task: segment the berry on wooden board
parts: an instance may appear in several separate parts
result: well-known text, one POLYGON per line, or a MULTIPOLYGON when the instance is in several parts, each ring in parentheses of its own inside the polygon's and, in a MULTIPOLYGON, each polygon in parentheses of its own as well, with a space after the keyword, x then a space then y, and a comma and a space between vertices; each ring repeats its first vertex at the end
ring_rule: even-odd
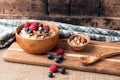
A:
POLYGON ((58 71, 57 68, 57 66, 53 64, 54 65, 51 65, 49 69, 51 73, 52 72, 54 73, 58 71))
POLYGON ((66 69, 64 68, 60 68, 59 71, 61 74, 65 74, 66 73, 66 69))
POLYGON ((48 72, 48 77, 53 77, 53 73, 52 72, 48 72))
POLYGON ((53 59, 53 55, 49 53, 48 56, 47 54, 48 59, 53 59))
POLYGON ((58 49, 56 53, 58 55, 64 55, 64 50, 62 49, 58 49))

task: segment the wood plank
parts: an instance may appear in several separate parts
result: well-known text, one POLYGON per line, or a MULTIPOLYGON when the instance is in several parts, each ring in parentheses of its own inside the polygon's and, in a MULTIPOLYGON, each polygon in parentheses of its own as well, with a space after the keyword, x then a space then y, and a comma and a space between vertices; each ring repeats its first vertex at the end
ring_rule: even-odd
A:
POLYGON ((20 1, 16 0, 9 1, 7 0, 3 0, 5 1, 2 0, 2 3, 0 3, 0 5, 5 5, 2 7, 4 11, 4 14, 10 14, 14 15, 12 14, 25 15, 34 15, 32 14, 37 15, 35 14, 43 15, 47 15, 47 3, 45 2, 42 1, 44 0, 18 0, 20 1))
POLYGON ((70 24, 79 25, 85 26, 88 27, 93 27, 102 28, 109 29, 120 30, 120 23, 119 25, 120 21, 120 18, 112 17, 89 17, 91 16, 87 17, 73 16, 48 16, 34 15, 12 15, 0 14, 0 18, 13 19, 32 19, 43 20, 56 21, 70 24))
POLYGON ((48 0, 48 9, 49 15, 69 15, 70 13, 70 0, 63 0, 65 1, 59 0, 48 0))
POLYGON ((120 0, 104 0, 100 3, 102 3, 102 9, 103 7, 102 12, 101 16, 107 16, 116 17, 120 17, 120 0))
POLYGON ((79 60, 79 57, 82 56, 88 55, 91 56, 102 53, 116 52, 119 52, 120 51, 119 47, 120 48, 119 42, 115 43, 111 43, 101 42, 99 44, 99 41, 91 41, 90 43, 85 50, 79 52, 75 52, 71 50, 68 46, 67 41, 66 43, 66 39, 60 39, 58 46, 50 53, 53 53, 54 56, 56 56, 55 53, 56 49, 61 48, 65 49, 65 57, 64 61, 59 64, 54 62, 54 60, 49 60, 46 55, 34 55, 26 53, 21 49, 20 48, 17 43, 13 43, 11 46, 4 55, 3 58, 5 61, 21 63, 30 64, 38 65, 43 66, 50 66, 51 64, 55 64, 59 67, 64 67, 68 69, 77 70, 87 71, 91 72, 104 73, 118 75, 120 75, 120 58, 119 54, 117 57, 108 58, 98 62, 92 65, 82 65, 79 60))
POLYGON ((100 12, 100 1, 98 0, 71 0, 71 15, 72 15, 87 16, 85 15, 89 16, 99 16, 100 12), (92 3, 92 4, 91 5, 91 3, 92 3))

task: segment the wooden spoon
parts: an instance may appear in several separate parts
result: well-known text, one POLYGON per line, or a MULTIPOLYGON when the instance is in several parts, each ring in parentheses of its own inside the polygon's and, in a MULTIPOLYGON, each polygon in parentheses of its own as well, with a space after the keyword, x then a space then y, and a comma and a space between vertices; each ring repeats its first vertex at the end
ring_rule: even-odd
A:
POLYGON ((86 56, 80 57, 80 59, 81 63, 86 64, 92 64, 98 61, 99 60, 103 59, 107 57, 109 57, 120 54, 120 52, 114 52, 116 53, 111 53, 103 54, 99 54, 95 56, 86 56))

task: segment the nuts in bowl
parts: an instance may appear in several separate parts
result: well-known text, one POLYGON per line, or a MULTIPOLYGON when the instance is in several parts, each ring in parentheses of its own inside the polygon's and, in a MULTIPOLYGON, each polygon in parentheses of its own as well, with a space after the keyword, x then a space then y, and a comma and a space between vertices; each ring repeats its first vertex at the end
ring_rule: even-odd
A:
POLYGON ((25 52, 35 54, 41 54, 45 53, 49 51, 55 47, 59 39, 59 30, 57 26, 53 24, 46 22, 26 22, 25 24, 18 26, 15 33, 16 35, 16 40, 19 45, 25 52))
POLYGON ((72 50, 77 51, 83 50, 90 41, 90 38, 88 36, 80 34, 78 34, 70 36, 68 40, 67 39, 68 44, 72 50))

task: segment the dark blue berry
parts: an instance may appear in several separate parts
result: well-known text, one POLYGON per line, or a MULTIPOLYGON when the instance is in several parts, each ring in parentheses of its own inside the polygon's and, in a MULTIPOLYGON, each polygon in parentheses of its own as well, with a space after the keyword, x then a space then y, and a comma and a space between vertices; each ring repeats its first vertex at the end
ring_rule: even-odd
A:
POLYGON ((64 68, 60 68, 59 71, 60 73, 65 74, 66 73, 66 69, 64 68))
POLYGON ((44 33, 47 33, 50 32, 46 29, 45 28, 44 33))
POLYGON ((63 55, 59 55, 58 57, 61 61, 62 60, 64 59, 63 55))
POLYGON ((61 62, 60 58, 57 57, 54 59, 56 63, 60 63, 61 62))
POLYGON ((53 55, 51 54, 49 54, 47 55, 48 59, 53 59, 53 55))
POLYGON ((24 28, 24 29, 27 33, 29 30, 29 28, 24 28))
POLYGON ((38 27, 43 27, 43 24, 39 24, 38 27))
POLYGON ((53 73, 52 72, 48 72, 48 76, 51 77, 53 77, 53 73))
POLYGON ((31 30, 28 31, 30 34, 34 32, 31 30))

